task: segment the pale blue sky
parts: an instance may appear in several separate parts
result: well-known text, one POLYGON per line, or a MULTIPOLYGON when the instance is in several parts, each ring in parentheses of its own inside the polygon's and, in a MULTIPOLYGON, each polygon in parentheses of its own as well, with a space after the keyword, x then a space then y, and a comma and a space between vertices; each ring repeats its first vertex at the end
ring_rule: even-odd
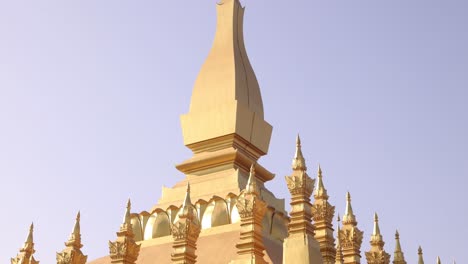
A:
MULTIPOLYGON (((289 173, 297 131, 301 133, 305 155, 312 175, 318 162, 322 163, 325 185, 338 212, 343 213, 346 190, 351 192, 359 226, 365 233, 362 251, 368 250, 374 210, 379 213, 387 251, 393 253, 395 228, 400 230, 402 244, 408 263, 416 263, 418 245, 422 245, 427 263, 434 263, 438 254, 446 264, 455 257, 459 263, 468 263, 465 247, 468 217, 468 137, 468 2, 460 0, 326 1, 266 1, 244 0, 247 6, 245 28, 247 50, 261 87, 266 118, 274 127, 269 154, 259 161, 278 176, 267 185, 279 197, 290 198, 283 177, 289 173)), ((30 222, 35 221, 36 257, 43 263, 55 263, 55 252, 61 250, 72 228, 76 211, 82 210, 83 251, 92 259, 108 254, 107 241, 114 239, 121 220, 127 198, 132 197, 135 212, 149 210, 159 199, 162 185, 171 186, 184 177, 173 166, 192 156, 182 143, 179 115, 187 112, 193 83, 211 45, 215 28, 215 0, 192 1, 28 0, 0 0, 0 169, 1 185, 0 198, 2 237, 0 241, 0 263, 8 263, 25 239, 30 222)))

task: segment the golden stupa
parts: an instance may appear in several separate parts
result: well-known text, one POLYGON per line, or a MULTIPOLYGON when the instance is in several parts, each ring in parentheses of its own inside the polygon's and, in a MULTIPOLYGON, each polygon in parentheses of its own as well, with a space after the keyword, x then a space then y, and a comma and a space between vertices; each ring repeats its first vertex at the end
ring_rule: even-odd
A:
MULTIPOLYGON (((235 264, 270 263, 357 264, 363 262, 363 255, 369 264, 389 264, 391 256, 385 251, 383 238, 380 232, 377 213, 375 217, 374 229, 370 238, 370 250, 362 254, 363 231, 358 228, 358 223, 351 204, 351 195, 346 193, 346 209, 342 217, 342 223, 338 222, 334 230, 335 207, 329 203, 320 166, 315 180, 308 175, 299 135, 296 141, 296 151, 292 164, 292 173, 284 178, 291 195, 291 212, 285 212, 285 199, 279 199, 265 187, 264 183, 273 179, 275 175, 262 166, 258 161, 260 157, 267 154, 273 127, 265 120, 260 88, 245 49, 243 35, 243 23, 244 9, 238 0, 222 0, 217 6, 217 29, 212 48, 196 80, 188 113, 181 116, 181 121, 184 143, 193 153, 193 157, 175 166, 187 177, 172 188, 164 188, 158 204, 141 213, 131 213, 131 204, 129 200, 124 217, 116 236, 109 241, 109 255, 90 262, 81 250, 80 214, 78 213, 74 227, 65 248, 57 254, 57 264, 89 264, 216 263, 231 263, 235 264)), ((16 257, 11 259, 12 264, 39 264, 34 258, 33 227, 32 225, 26 241, 16 257)), ((393 259, 393 264, 406 264, 397 231, 395 238, 396 244, 393 259)), ((421 249, 419 249, 419 263, 424 263, 421 249)))

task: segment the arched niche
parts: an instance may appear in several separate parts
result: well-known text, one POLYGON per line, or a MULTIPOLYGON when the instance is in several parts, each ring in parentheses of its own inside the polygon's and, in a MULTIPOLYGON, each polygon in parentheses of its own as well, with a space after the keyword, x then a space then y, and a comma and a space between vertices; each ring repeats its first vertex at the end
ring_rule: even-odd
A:
POLYGON ((237 206, 234 206, 231 211, 231 223, 237 223, 241 221, 240 215, 239 215, 238 211, 237 206))
POLYGON ((155 238, 166 236, 171 234, 171 230, 170 228, 171 226, 168 214, 165 212, 161 210, 160 212, 159 210, 155 212, 149 217, 144 233, 144 240, 149 240, 155 238))
POLYGON ((229 213, 228 206, 225 200, 221 198, 215 196, 214 201, 214 206, 211 217, 211 225, 212 227, 230 224, 230 218, 229 213))
POLYGON ((132 229, 135 236, 135 241, 142 241, 143 239, 143 231, 140 219, 138 215, 132 215, 131 219, 132 229))
POLYGON ((236 205, 238 197, 235 194, 231 193, 230 192, 226 198, 226 202, 228 206, 230 218, 230 223, 236 223, 241 221, 240 216, 236 205))
POLYGON ((203 214, 201 223, 202 225, 202 229, 205 229, 213 227, 223 225, 231 223, 230 222, 229 212, 227 204, 223 198, 217 197, 213 197, 206 206, 203 214))

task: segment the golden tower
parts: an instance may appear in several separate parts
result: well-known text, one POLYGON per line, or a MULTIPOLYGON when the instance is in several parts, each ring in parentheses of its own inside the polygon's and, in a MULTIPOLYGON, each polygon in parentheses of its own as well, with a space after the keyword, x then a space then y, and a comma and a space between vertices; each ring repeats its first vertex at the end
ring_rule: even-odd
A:
POLYGON ((315 200, 312 207, 312 216, 314 221, 315 233, 315 239, 319 242, 324 264, 333 264, 335 261, 336 251, 334 243, 335 243, 333 224, 332 223, 335 211, 335 207, 331 205, 328 201, 329 195, 328 197, 327 191, 324 186, 321 166, 319 165, 318 169, 317 184, 314 196, 315 200))
POLYGON ((310 202, 310 197, 313 191, 315 181, 309 177, 306 172, 307 168, 301 149, 301 142, 298 135, 296 142, 296 153, 293 160, 292 167, 293 170, 292 175, 285 177, 288 189, 291 195, 291 210, 290 215, 291 219, 289 225, 289 236, 284 240, 283 247, 283 263, 323 263, 319 245, 314 236, 314 227, 311 222, 312 216, 312 205, 310 202))
POLYGON ((113 242, 109 241, 109 251, 110 255, 111 263, 116 264, 135 264, 138 257, 140 249, 140 245, 136 244, 134 240, 134 235, 130 218, 131 202, 129 198, 127 205, 124 217, 120 229, 117 233, 117 239, 113 242))
POLYGON ((266 211, 267 204, 259 198, 259 191, 255 174, 255 166, 252 164, 248 181, 245 189, 241 193, 236 204, 241 220, 241 226, 240 239, 236 246, 238 250, 236 258, 229 263, 234 264, 264 264, 268 263, 264 259, 264 249, 265 249, 262 238, 262 220, 266 211))
POLYGON ((390 262, 390 255, 383 249, 385 242, 383 241, 383 237, 381 234, 380 230, 378 216, 376 212, 374 215, 374 227, 370 242, 371 246, 371 247, 370 251, 366 252, 366 256, 367 262, 369 264, 389 264, 390 262))
POLYGON ((337 234, 336 245, 336 249, 335 264, 344 264, 344 257, 342 251, 342 249, 339 237, 340 231, 340 217, 338 213, 337 220, 337 234))
POLYGON ((172 258, 172 263, 187 264, 191 264, 196 263, 196 242, 200 233, 201 226, 194 206, 191 201, 190 194, 190 185, 188 182, 185 198, 178 215, 178 218, 172 226, 172 235, 174 239, 172 258))
POLYGON ((39 264, 39 261, 36 261, 33 255, 35 252, 34 246, 33 237, 34 224, 32 223, 30 226, 28 235, 26 240, 23 246, 20 250, 20 251, 16 257, 11 259, 11 264, 39 264))
POLYGON ((83 246, 81 243, 80 217, 80 211, 77 214, 75 223, 71 234, 68 240, 65 244, 66 248, 61 252, 56 254, 57 264, 85 264, 87 260, 87 256, 86 256, 80 251, 83 246))
POLYGON ((398 229, 395 234, 395 247, 393 264, 407 264, 406 260, 405 262, 404 254, 401 248, 399 232, 398 233, 398 229))
MULTIPOLYGON (((299 136, 297 136, 291 175, 284 177, 291 196, 291 213, 285 212, 284 199, 279 199, 265 187, 265 182, 272 180, 275 175, 259 164, 259 159, 267 154, 273 127, 264 120, 264 110, 259 86, 245 49, 243 33, 244 9, 238 0, 221 0, 217 5, 217 25, 213 45, 200 71, 193 88, 189 111, 180 117, 184 143, 192 152, 192 157, 175 166, 185 177, 171 188, 163 187, 160 201, 147 211, 132 214, 130 199, 127 204, 126 211, 115 241, 109 241, 109 255, 89 262, 91 264, 148 264, 153 263, 254 264, 278 263, 293 264, 360 264, 363 233, 359 228, 351 204, 351 197, 348 191, 342 228, 338 217, 336 239, 334 235, 333 220, 335 207, 330 204, 320 165, 318 169, 316 190, 314 194, 314 180, 308 174, 299 136), (315 201, 310 201, 313 193, 315 201)), ((57 264, 84 264, 88 258, 81 252, 80 214, 78 213, 74 227, 64 250, 57 254, 57 264)), ((369 264, 388 264, 390 257, 383 249, 384 244, 378 223, 378 218, 375 214, 374 230, 371 237, 371 248, 366 257, 369 264)), ((34 258, 33 228, 32 224, 28 237, 16 258, 10 260, 12 264, 39 264, 34 258)), ((406 264, 397 232, 394 264, 406 264)), ((419 247, 419 264, 423 264, 422 251, 419 247)))
POLYGON ((353 212, 351 202, 351 196, 349 192, 347 192, 346 199, 346 208, 345 213, 343 216, 343 225, 342 229, 339 234, 339 239, 342 247, 344 258, 344 264, 359 264, 361 259, 360 250, 362 242, 363 236, 363 232, 357 228, 357 224, 356 217, 353 212))

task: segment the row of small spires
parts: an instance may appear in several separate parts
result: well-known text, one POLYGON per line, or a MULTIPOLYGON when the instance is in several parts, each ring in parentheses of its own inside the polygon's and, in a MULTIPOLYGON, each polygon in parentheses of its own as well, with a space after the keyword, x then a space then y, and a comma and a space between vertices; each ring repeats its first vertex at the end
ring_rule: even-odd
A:
MULTIPOLYGON (((298 170, 304 173, 307 169, 305 159, 302 153, 300 136, 297 134, 296 143, 296 150, 292 165, 293 170, 298 170)), ((380 248, 383 252, 383 244, 384 246, 383 238, 380 232, 377 213, 374 213, 374 226, 371 241, 371 245, 376 244, 381 247, 380 248)), ((345 212, 343 220, 356 226, 357 222, 351 205, 351 196, 349 192, 346 193, 346 205, 345 212)), ((324 197, 327 201, 328 199, 327 191, 324 186, 322 176, 322 170, 320 164, 318 166, 318 178, 317 187, 315 191, 315 197, 324 197)), ((395 237, 396 242, 395 246, 394 257, 395 258, 394 263, 406 263, 401 247, 400 240, 400 236, 398 230, 396 230, 395 237)), ((343 256, 342 252, 342 248, 340 244, 340 217, 338 213, 337 220, 337 226, 336 263, 342 263, 343 256)), ((418 264, 424 264, 423 253, 420 245, 418 248, 418 264)), ((441 262, 440 257, 438 255, 435 263, 440 264, 441 262)), ((453 264, 456 264, 455 260, 453 260, 453 264)))
MULTIPOLYGON (((80 249, 84 246, 81 244, 80 221, 80 212, 78 212, 73 229, 68 241, 64 243, 66 247, 62 252, 57 253, 57 263, 61 264, 66 262, 73 256, 80 259, 76 263, 85 264, 88 256, 83 255, 80 249)), ((131 203, 129 198, 122 225, 117 233, 118 239, 116 242, 109 242, 111 256, 113 248, 118 248, 118 243, 128 243, 127 239, 130 237, 132 246, 137 247, 139 252, 139 245, 134 244, 132 226, 130 217, 131 203), (123 242, 119 238, 124 238, 123 242)), ((20 264, 24 263, 35 264, 40 264, 34 258, 33 254, 35 254, 33 238, 33 233, 34 225, 31 223, 28 236, 18 255, 10 260, 12 264, 20 264)), ((293 169, 306 170, 305 160, 302 154, 300 139, 298 135, 297 142, 296 153, 293 162, 293 169)), ((248 181, 246 186, 245 193, 259 194, 258 187, 256 184, 254 164, 252 164, 248 181)), ((345 214, 343 218, 343 223, 357 223, 351 205, 351 196, 348 191, 346 197, 347 200, 345 214)), ((383 241, 378 222, 378 216, 376 212, 374 215, 374 227, 372 235, 371 244, 376 243, 383 247, 383 241)), ((193 208, 190 197, 190 184, 188 183, 185 197, 181 209, 180 216, 186 216, 194 213, 189 211, 189 208, 193 208)), ((328 198, 322 179, 322 171, 319 164, 318 171, 318 179, 316 195, 323 195, 328 198)), ((395 236, 396 242, 395 255, 405 263, 399 239, 399 234, 397 230, 395 236)), ((340 254, 342 259, 342 249, 339 238, 340 230, 340 218, 338 214, 337 218, 338 222, 337 229, 338 237, 336 245, 337 253, 337 260, 340 254)), ((419 257, 418 264, 424 264, 422 249, 419 245, 418 252, 419 257)), ((436 263, 441 264, 441 259, 437 257, 436 263)), ((135 260, 139 254, 137 253, 135 260)))
MULTIPOLYGON (((35 260, 33 255, 35 252, 34 248, 33 235, 34 226, 33 222, 30 226, 27 238, 17 257, 10 260, 12 264, 22 263, 21 259, 28 259, 30 264, 39 264, 39 261, 35 260)), ((76 220, 69 238, 69 240, 64 244, 68 247, 78 250, 82 248, 80 226, 80 212, 77 212, 76 220)), ((122 225, 130 223, 130 218, 131 202, 129 198, 127 205, 122 225)), ((372 236, 381 236, 378 220, 378 216, 376 212, 374 215, 374 227, 372 236)), ((395 234, 396 245, 395 248, 395 254, 403 254, 401 248, 398 229, 395 234)), ((187 186, 187 192, 181 209, 188 208, 187 204, 191 204, 190 195, 190 185, 187 186)), ((419 245, 418 252, 418 264, 424 264, 422 248, 419 245)), ((348 191, 347 196, 347 201, 349 205, 347 208, 347 213, 352 213, 352 209, 349 203, 350 201, 350 196, 348 191)), ((340 230, 340 217, 338 214, 337 219, 338 224, 337 227, 338 234, 340 230)), ((340 241, 338 238, 336 247, 338 251, 341 249, 340 241)), ((247 184, 247 188, 253 185, 249 176, 249 183, 247 184)), ((437 257, 436 263, 439 264, 441 263, 440 257, 437 257)), ((57 253, 57 257, 58 259, 61 253, 57 253)), ((86 255, 85 258, 83 263, 86 263, 86 255)), ((455 261, 452 262, 455 264, 455 261)))

